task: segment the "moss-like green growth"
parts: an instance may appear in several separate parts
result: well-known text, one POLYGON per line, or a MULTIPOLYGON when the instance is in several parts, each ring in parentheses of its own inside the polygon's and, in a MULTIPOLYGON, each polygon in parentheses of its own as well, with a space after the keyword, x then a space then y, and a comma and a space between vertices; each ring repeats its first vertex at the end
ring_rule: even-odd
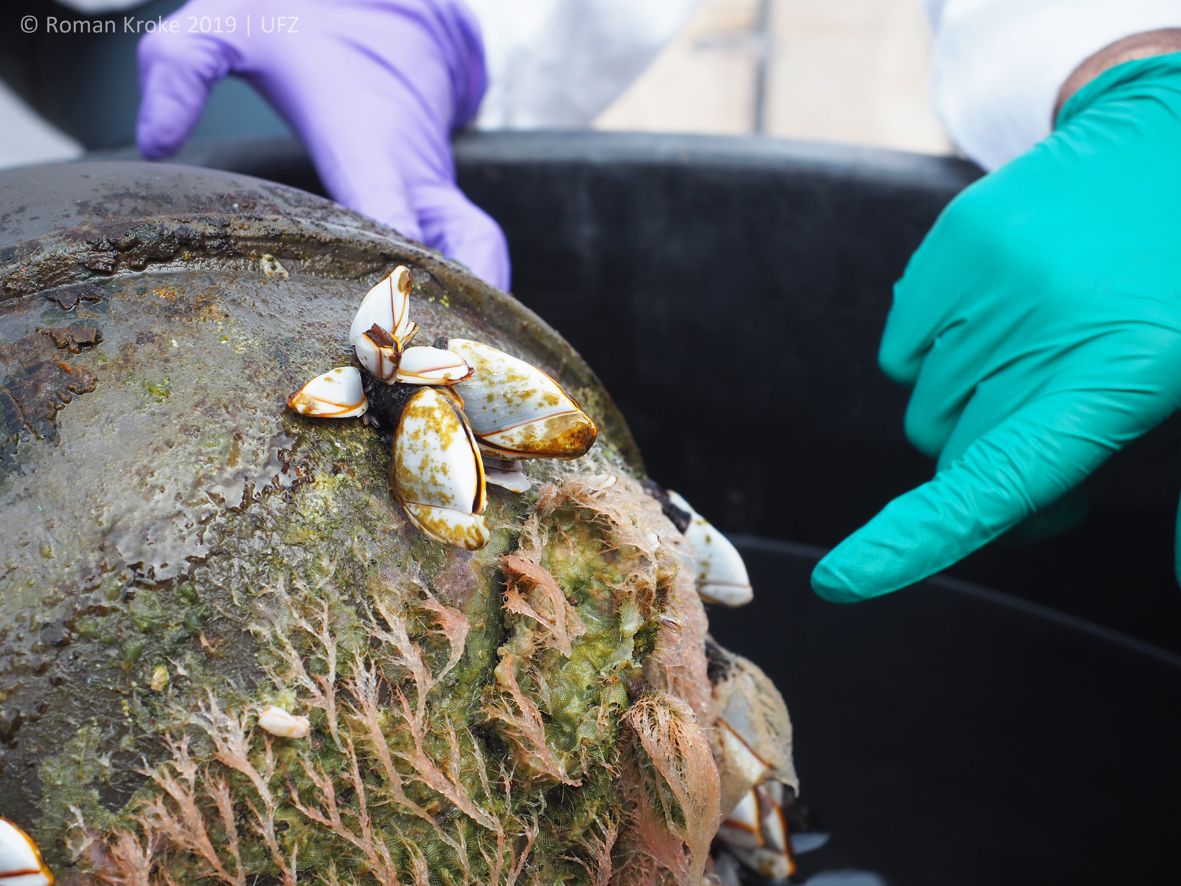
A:
MULTIPOLYGON (((281 532, 286 543, 301 537, 306 559, 269 563, 250 590, 202 602, 187 584, 168 589, 189 602, 194 624, 178 621, 156 591, 139 589, 117 618, 136 633, 120 650, 121 666, 152 692, 133 694, 127 717, 140 725, 154 721, 166 754, 129 801, 112 813, 96 801, 93 771, 72 773, 83 826, 72 824, 71 842, 89 844, 84 855, 95 874, 116 882, 241 883, 263 877, 277 882, 493 884, 510 882, 581 883, 609 870, 620 826, 630 815, 618 778, 626 736, 621 724, 634 692, 646 685, 635 637, 651 634, 677 565, 656 541, 652 510, 616 491, 608 507, 594 490, 603 478, 579 480, 500 504, 502 526, 489 547, 473 556, 415 537, 400 568, 372 556, 378 528, 335 526, 325 501, 370 497, 368 486, 341 471, 304 484, 281 532), (209 666, 221 622, 250 624, 261 674, 197 698, 183 692, 187 674, 209 666), (270 704, 310 718, 310 735, 292 739, 268 735, 257 726, 259 711, 270 704), (322 539, 343 539, 349 539, 333 561, 322 539)), ((43 778, 59 773, 79 754, 71 747, 44 767, 43 778)), ((64 818, 43 824, 47 838, 73 823, 64 818)))

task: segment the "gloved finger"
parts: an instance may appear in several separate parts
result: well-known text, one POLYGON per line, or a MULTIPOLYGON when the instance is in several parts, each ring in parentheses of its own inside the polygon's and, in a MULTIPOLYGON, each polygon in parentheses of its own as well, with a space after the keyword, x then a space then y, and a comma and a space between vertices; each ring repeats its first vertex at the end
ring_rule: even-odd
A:
POLYGON ((408 100, 403 83, 388 78, 388 73, 373 61, 360 58, 357 65, 373 64, 378 70, 357 73, 361 81, 381 83, 387 91, 372 91, 344 96, 312 66, 285 67, 280 77, 265 71, 249 78, 274 107, 280 108, 306 148, 327 193, 337 202, 391 227, 407 238, 422 241, 424 237, 409 193, 411 185, 425 176, 438 177, 450 174, 451 158, 447 136, 417 101, 408 100))
POLYGON ((973 332, 963 323, 948 330, 933 343, 920 364, 905 414, 904 427, 907 438, 918 450, 929 457, 935 458, 945 451, 948 441, 959 424, 961 416, 973 393, 982 371, 978 356, 982 350, 968 346, 964 338, 973 332))
POLYGON ((960 305, 972 302, 963 277, 962 268, 973 266, 964 260, 962 242, 948 236, 947 231, 961 202, 970 195, 970 188, 947 208, 910 259, 902 277, 895 283, 891 308, 888 315, 878 353, 879 366, 886 375, 898 383, 909 385, 914 383, 929 352, 945 332, 956 327, 957 311, 960 305))
MULTIPOLYGON (((967 405, 956 417, 954 429, 941 444, 936 470, 944 470, 960 459, 969 447, 1007 416, 1012 414, 1045 393, 1045 385, 1065 375, 1080 371, 1074 366, 1066 373, 1063 355, 1053 352, 1023 355, 1022 371, 991 374, 981 383, 972 378, 972 395, 967 405)), ((1082 522, 1089 508, 1089 498, 1083 487, 1079 486, 1038 511, 1003 535, 1003 542, 1026 543, 1042 540, 1067 531, 1082 522)), ((936 361, 928 361, 923 370, 908 412, 908 421, 923 389, 928 370, 936 361)), ((1009 355, 997 354, 997 360, 1007 360, 1009 355)))
POLYGON ((506 240, 496 223, 469 201, 454 183, 449 139, 420 114, 418 107, 404 107, 400 126, 389 128, 377 121, 372 131, 362 123, 336 119, 340 111, 329 101, 313 101, 309 98, 301 107, 318 109, 314 119, 296 124, 329 194, 337 201, 396 229, 401 235, 421 242, 462 263, 486 281, 506 290, 509 282, 509 264, 506 240), (348 131, 347 140, 339 136, 348 131))
POLYGON ((1064 494, 1060 499, 1041 509, 1006 533, 1000 540, 1005 543, 1022 544, 1033 543, 1049 539, 1073 529, 1084 521, 1089 512, 1090 498, 1086 490, 1081 486, 1064 494))
POLYGON ((812 572, 812 585, 818 595, 833 602, 854 602, 886 594, 911 585, 941 571, 1009 530, 1077 485, 1113 452, 1120 442, 1146 429, 1142 415, 1151 409, 1138 409, 1118 392, 1066 391, 1036 400, 972 443, 959 459, 940 472, 932 480, 894 500, 873 519, 830 552, 812 572))
POLYGON ((421 186, 413 190, 412 197, 426 244, 464 265, 483 280, 504 291, 508 291, 510 284, 510 267, 507 241, 499 225, 481 209, 471 202, 454 183, 441 182, 436 184, 421 186))
POLYGON ((213 86, 228 74, 233 64, 233 50, 213 34, 173 33, 163 29, 148 34, 140 40, 137 52, 141 95, 136 134, 139 150, 148 159, 162 159, 173 155, 188 138, 199 120, 213 86))

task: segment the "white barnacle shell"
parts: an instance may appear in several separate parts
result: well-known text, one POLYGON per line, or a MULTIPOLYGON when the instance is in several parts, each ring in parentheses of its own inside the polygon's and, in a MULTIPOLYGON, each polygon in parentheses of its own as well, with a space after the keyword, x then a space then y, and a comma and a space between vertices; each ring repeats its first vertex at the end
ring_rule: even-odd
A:
POLYGON ((452 351, 434 347, 417 346, 408 348, 402 353, 400 364, 396 370, 396 379, 399 383, 422 385, 453 385, 471 377, 474 370, 462 357, 452 351))
POLYGON ((391 490, 410 518, 424 533, 439 541, 470 550, 480 549, 488 542, 489 534, 483 518, 486 496, 484 469, 478 445, 472 431, 449 388, 423 387, 410 395, 403 408, 395 431, 391 469, 391 490))
POLYGON ((29 835, 17 825, 4 818, 0 818, 0 882, 7 886, 52 886, 55 878, 42 860, 38 847, 29 835))
POLYGON ((360 337, 374 326, 391 333, 404 347, 418 327, 409 318, 409 301, 411 286, 410 270, 400 265, 370 289, 363 299, 350 327, 349 342, 355 345, 360 337))
POLYGON ((457 386, 465 404, 465 412, 481 446, 487 450, 511 458, 544 457, 570 459, 584 455, 596 441, 597 429, 593 421, 553 378, 530 364, 495 348, 472 340, 451 339, 446 346, 464 359, 475 369, 473 376, 457 386))
POLYGON ((486 473, 486 483, 506 489, 511 492, 519 494, 526 492, 531 488, 531 480, 519 469, 509 471, 488 469, 486 473))
POLYGON ((786 882, 796 871, 786 819, 783 809, 783 785, 775 781, 769 781, 750 790, 733 810, 723 820, 718 833, 718 840, 746 866, 771 882, 786 882))
POLYGON ((288 399, 288 406, 301 415, 320 418, 343 418, 356 417, 364 414, 368 406, 360 373, 354 366, 335 368, 311 380, 288 399))
POLYGON ((750 661, 721 647, 710 640, 707 650, 713 664, 713 732, 711 741, 719 773, 722 810, 732 808, 751 789, 768 780, 777 780, 798 791, 798 780, 792 758, 792 726, 789 713, 780 693, 765 673, 750 661))
POLYGON ((673 505, 690 515, 690 522, 685 532, 685 538, 693 550, 697 563, 696 581, 698 593, 705 602, 735 607, 749 603, 753 598, 753 590, 742 556, 730 541, 707 521, 678 493, 668 489, 667 494, 673 505))
POLYGON ((310 722, 306 716, 294 715, 276 705, 267 705, 258 713, 258 727, 272 735, 283 738, 298 739, 306 737, 310 730, 310 722))
POLYGON ((751 788, 728 814, 723 817, 718 836, 727 847, 755 848, 762 842, 760 822, 762 817, 759 807, 759 800, 756 788, 751 788))
POLYGON ((493 455, 485 454, 483 459, 487 484, 495 485, 517 494, 523 493, 529 490, 532 484, 530 478, 522 471, 520 462, 512 459, 506 459, 493 455))
POLYGON ((368 330, 362 333, 354 342, 354 349, 358 360, 369 373, 384 383, 391 384, 396 382, 403 354, 402 343, 389 332, 375 324, 368 330))

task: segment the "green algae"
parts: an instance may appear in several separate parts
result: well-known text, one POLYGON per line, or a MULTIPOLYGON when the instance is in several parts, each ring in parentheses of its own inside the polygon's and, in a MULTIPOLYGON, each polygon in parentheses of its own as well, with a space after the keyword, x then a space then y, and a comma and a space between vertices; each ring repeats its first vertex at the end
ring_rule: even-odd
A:
MULTIPOLYGON (((385 449, 371 435, 344 428, 331 439, 302 447, 306 479, 275 516, 268 502, 255 506, 256 525, 288 544, 297 539, 300 556, 265 557, 247 571, 239 561, 232 591, 221 583, 213 596, 203 596, 193 581, 134 588, 125 605, 87 618, 87 634, 131 637, 120 644, 120 667, 134 672, 137 686, 148 686, 157 667, 167 662, 173 677, 159 701, 123 706, 124 723, 135 748, 148 749, 185 726, 183 712, 201 707, 201 690, 216 684, 220 707, 240 710, 266 702, 297 708, 300 692, 276 679, 282 654, 267 637, 276 629, 258 615, 271 587, 286 585, 293 609, 313 607, 333 594, 331 631, 338 660, 337 683, 353 677, 354 658, 371 653, 372 640, 354 596, 335 589, 359 587, 389 593, 390 551, 401 551, 392 564, 427 586, 448 568, 451 552, 419 535, 394 536, 382 525, 398 519, 378 484, 385 449), (218 679, 218 624, 253 623, 258 646, 251 654, 257 665, 242 672, 251 691, 234 690, 218 679), (350 521, 344 514, 374 514, 372 521, 350 521), (342 459, 354 469, 340 470, 342 459)), ((541 800, 522 783, 508 800, 485 788, 488 775, 468 766, 459 776, 464 790, 499 820, 533 822, 539 859, 562 847, 575 852, 580 837, 607 813, 619 813, 610 799, 614 732, 587 731, 591 708, 615 713, 627 704, 627 693, 614 670, 634 671, 628 639, 637 620, 625 612, 612 614, 612 564, 603 558, 606 539, 590 534, 583 540, 597 551, 569 559, 561 571, 589 629, 568 661, 557 663, 551 704, 554 746, 573 754, 578 749, 601 765, 592 766, 581 789, 541 800)), ((473 584, 460 610, 470 625, 461 659, 430 692, 432 728, 423 741, 428 756, 445 760, 454 736, 461 736, 460 753, 465 760, 504 758, 503 741, 481 721, 481 699, 511 628, 501 609, 502 580, 497 559, 516 547, 516 530, 537 498, 503 496, 489 506, 494 541, 467 564, 473 584)), ((159 789, 149 781, 120 809, 98 802, 105 774, 87 770, 72 747, 45 762, 45 774, 73 766, 68 792, 57 778, 43 778, 49 806, 80 809, 89 826, 108 833, 129 827, 159 789)), ((454 848, 416 818, 387 807, 373 815, 397 866, 412 864, 411 844, 430 862, 439 882, 479 882, 492 871, 482 860, 466 873, 454 848)), ((365 881, 365 865, 349 866, 356 847, 312 828, 289 808, 283 812, 285 841, 314 874, 319 862, 331 859, 338 877, 365 881)), ((409 638, 421 646, 433 672, 440 669, 450 650, 432 631, 431 611, 404 604, 409 638)), ((313 712, 315 748, 312 765, 327 773, 346 769, 347 754, 323 737, 331 731, 324 715, 313 712)), ((299 757, 281 758, 273 779, 303 793, 315 790, 299 757)), ((64 845, 72 818, 44 819, 38 835, 45 846, 64 845)), ((549 860, 544 866, 551 883, 577 882, 586 872, 574 862, 549 860)), ((451 813, 443 817, 466 844, 480 845, 480 827, 451 813)), ((242 848, 242 865, 259 873, 274 872, 265 852, 242 848)), ((168 869, 181 882, 201 882, 201 867, 182 858, 168 869)), ((411 801, 442 813, 438 796, 419 785, 405 789, 411 801)), ((298 654, 322 677, 327 664, 320 651, 305 645, 298 654)), ((406 740, 390 722, 383 724, 391 750, 408 754, 406 740)), ((231 771, 226 780, 235 798, 249 798, 250 783, 231 771)), ((192 753, 207 760, 213 753, 197 730, 192 753)), ((391 686, 405 678, 393 673, 391 686)))
POLYGON ((112 758, 102 752, 108 741, 105 730, 95 722, 80 726, 57 754, 45 761, 39 769, 38 776, 45 790, 52 793, 56 802, 47 808, 34 835, 41 846, 54 845, 56 841, 64 841, 65 836, 74 825, 79 815, 97 828, 109 827, 118 819, 100 800, 100 788, 109 783, 112 775, 112 758))
MULTIPOLYGON (((496 564, 517 545, 510 533, 466 563, 475 585, 458 610, 469 625, 460 659, 428 691, 430 725, 421 742, 428 758, 461 760, 455 781, 492 820, 534 835, 532 877, 544 883, 585 883, 588 871, 578 861, 583 843, 605 823, 622 818, 617 782, 618 718, 629 702, 626 682, 638 676, 633 639, 647 622, 634 603, 614 605, 627 563, 620 561, 609 531, 568 509, 554 518, 552 544, 543 546, 542 563, 551 570, 586 627, 567 658, 552 649, 534 650, 526 692, 538 692, 534 677, 545 674, 546 737, 580 777, 578 787, 560 785, 537 793, 528 774, 504 768, 506 741, 482 714, 481 699, 494 684, 493 671, 505 650, 525 643, 527 624, 502 610, 503 577, 496 564), (513 789, 501 791, 497 784, 507 776, 513 789)), ((350 527, 350 555, 325 566, 338 526, 330 527, 320 498, 328 490, 338 509, 345 502, 371 504, 364 479, 335 475, 306 482, 286 518, 312 538, 299 562, 269 562, 254 580, 259 592, 235 603, 228 593, 213 605, 225 616, 253 624, 259 668, 250 691, 218 690, 219 710, 240 712, 267 702, 298 710, 306 693, 283 670, 293 650, 310 675, 345 687, 365 660, 382 671, 391 690, 405 692, 409 706, 418 704, 413 682, 374 645, 374 635, 389 627, 372 613, 380 603, 401 614, 408 639, 420 650, 431 674, 442 671, 453 649, 437 631, 431 591, 455 554, 417 538, 403 544, 410 583, 389 580, 389 565, 359 554, 380 544, 383 535, 377 523, 350 527), (368 604, 343 588, 368 588, 368 604), (333 664, 324 640, 331 637, 333 664)), ((459 814, 433 790, 407 776, 402 801, 392 802, 375 775, 381 768, 357 722, 345 714, 332 723, 322 710, 311 710, 313 732, 306 752, 279 741, 270 782, 301 798, 323 791, 313 774, 348 772, 352 752, 365 762, 364 787, 371 792, 370 826, 388 848, 390 864, 407 871, 419 856, 429 864, 433 883, 475 883, 497 875, 487 858, 508 864, 519 847, 494 845, 489 829, 459 814), (450 839, 406 809, 406 800, 433 815, 450 839), (459 858, 455 844, 471 847, 467 857, 459 858), (334 728, 347 737, 341 745, 331 738, 334 728)), ((342 882, 375 882, 372 870, 349 841, 314 825, 289 806, 278 811, 284 852, 296 851, 301 875, 316 883, 327 868, 342 882)), ((91 792, 80 806, 88 823, 110 834, 134 827, 144 808, 160 795, 158 785, 148 781, 120 810, 98 810, 91 792)), ((184 698, 183 686, 209 684, 181 676, 170 683, 165 693, 174 715, 147 708, 139 714, 166 727, 154 730, 158 740, 177 732, 178 712, 201 706, 199 697, 184 698)), ((163 615, 158 595, 138 593, 130 606, 109 616, 150 632, 177 626, 163 615)), ((392 699, 387 696, 379 722, 384 741, 395 759, 415 752, 392 699)), ((242 869, 274 877, 277 868, 256 841, 239 849, 242 869)), ((168 873, 181 882, 204 882, 209 868, 180 854, 168 862, 168 873)), ((234 770, 220 773, 237 803, 259 802, 249 779, 234 770)), ((194 759, 217 758, 210 735, 188 728, 194 759)), ((178 674, 191 674, 201 646, 171 650, 178 674)), ((524 518, 536 499, 514 498, 497 505, 524 518)), ((162 645, 141 656, 140 679, 149 681, 162 645)), ((224 827, 209 824, 216 842, 232 839, 224 827)), ((354 816, 358 791, 344 780, 337 795, 352 791, 354 816)), ((191 584, 171 589, 193 603, 191 584)), ((48 766, 55 770, 77 756, 64 754, 48 766)), ((79 806, 77 791, 59 799, 79 806)), ((88 783, 83 773, 75 773, 76 784, 88 783)))

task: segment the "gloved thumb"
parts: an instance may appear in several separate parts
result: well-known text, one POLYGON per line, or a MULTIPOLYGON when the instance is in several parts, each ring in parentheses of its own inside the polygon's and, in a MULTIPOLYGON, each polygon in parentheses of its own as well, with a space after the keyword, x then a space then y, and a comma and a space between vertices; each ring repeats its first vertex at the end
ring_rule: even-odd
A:
POLYGON ((849 603, 886 594, 914 584, 948 567, 1056 501, 1080 483, 1122 443, 1143 428, 1133 427, 1140 410, 1132 409, 1119 392, 1066 392, 1047 396, 1027 406, 970 445, 960 458, 939 472, 933 480, 897 498, 867 524, 831 551, 811 574, 815 593, 832 602, 849 603))
POLYGON ((138 60, 141 95, 136 137, 140 152, 149 159, 162 159, 173 155, 185 142, 197 124, 213 86, 231 71, 233 64, 233 49, 214 35, 170 33, 162 29, 142 37, 138 47, 138 60))
POLYGON ((461 263, 480 278, 504 291, 508 291, 510 284, 510 265, 507 241, 499 225, 486 213, 469 200, 453 182, 440 182, 416 186, 411 196, 426 245, 461 263))

